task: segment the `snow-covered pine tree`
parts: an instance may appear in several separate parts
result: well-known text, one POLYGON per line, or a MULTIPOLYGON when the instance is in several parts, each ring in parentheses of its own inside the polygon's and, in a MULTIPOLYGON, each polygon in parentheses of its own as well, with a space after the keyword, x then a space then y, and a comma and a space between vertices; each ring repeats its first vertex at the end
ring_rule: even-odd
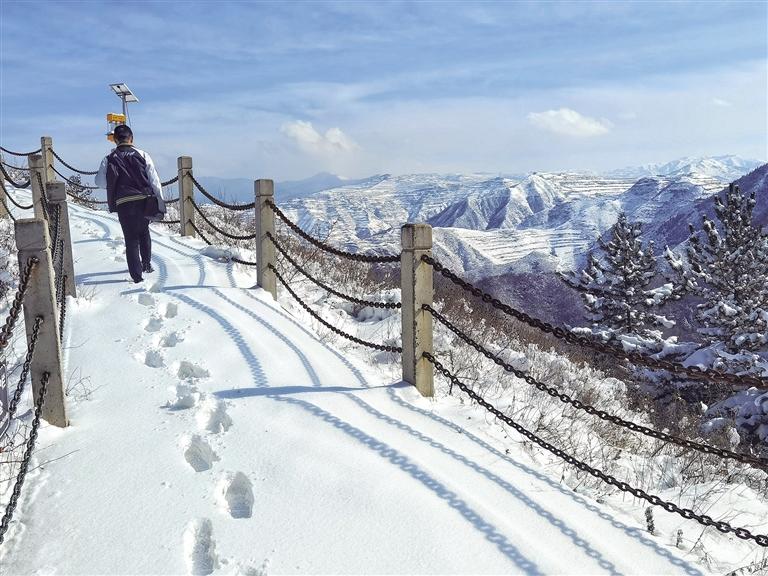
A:
POLYGON ((657 312, 658 308, 676 296, 671 282, 650 290, 649 285, 658 275, 652 241, 644 245, 641 239, 641 223, 629 223, 626 215, 622 213, 611 229, 611 239, 607 242, 599 240, 602 255, 590 254, 587 266, 579 273, 560 276, 564 281, 582 293, 587 319, 591 321, 593 332, 606 332, 610 335, 635 335, 654 342, 662 341, 661 328, 670 327, 675 323, 657 312))
POLYGON ((82 178, 78 173, 69 178, 69 182, 66 183, 66 188, 68 195, 87 201, 94 201, 92 190, 87 188, 82 185, 82 178))
POLYGON ((715 196, 715 214, 721 229, 704 214, 702 230, 698 231, 691 225, 686 251, 687 259, 666 248, 665 256, 676 275, 675 285, 681 290, 701 298, 702 302, 697 305, 697 319, 702 325, 700 331, 709 344, 722 342, 729 353, 737 354, 743 351, 755 352, 768 349, 768 235, 753 223, 752 213, 756 203, 754 191, 748 198, 738 188, 731 183, 724 199, 715 196))

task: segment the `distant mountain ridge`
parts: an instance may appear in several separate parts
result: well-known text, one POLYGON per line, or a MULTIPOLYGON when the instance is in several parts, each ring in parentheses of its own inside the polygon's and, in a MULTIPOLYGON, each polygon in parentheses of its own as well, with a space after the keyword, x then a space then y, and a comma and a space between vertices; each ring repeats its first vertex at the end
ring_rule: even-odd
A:
POLYGON ((637 178, 657 176, 673 176, 691 174, 696 174, 713 177, 728 181, 735 180, 761 165, 765 162, 753 159, 746 159, 732 155, 710 157, 685 157, 667 163, 657 164, 648 164, 640 166, 624 168, 607 172, 606 176, 622 178, 637 178))

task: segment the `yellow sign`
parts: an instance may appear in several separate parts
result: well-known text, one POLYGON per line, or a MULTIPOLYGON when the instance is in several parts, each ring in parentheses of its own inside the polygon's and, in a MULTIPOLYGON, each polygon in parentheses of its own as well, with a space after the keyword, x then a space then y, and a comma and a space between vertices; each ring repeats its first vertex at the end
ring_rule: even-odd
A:
POLYGON ((107 113, 107 121, 112 124, 124 124, 126 121, 126 117, 124 114, 112 113, 107 113))

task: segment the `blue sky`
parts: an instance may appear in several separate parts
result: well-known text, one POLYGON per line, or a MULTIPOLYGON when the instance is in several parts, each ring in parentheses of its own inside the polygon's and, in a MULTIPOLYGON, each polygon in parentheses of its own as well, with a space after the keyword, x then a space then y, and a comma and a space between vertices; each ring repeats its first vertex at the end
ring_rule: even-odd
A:
POLYGON ((79 166, 92 168, 107 150, 105 113, 121 109, 107 84, 125 81, 142 101, 130 108, 137 144, 153 154, 162 176, 173 173, 177 155, 191 155, 199 175, 299 179, 324 170, 355 178, 375 173, 450 172, 525 172, 535 170, 600 170, 698 155, 735 154, 765 160, 768 156, 768 3, 764 2, 157 2, 27 2, 0 0, 0 144, 16 150, 35 149, 41 135, 51 135, 60 154, 79 166))

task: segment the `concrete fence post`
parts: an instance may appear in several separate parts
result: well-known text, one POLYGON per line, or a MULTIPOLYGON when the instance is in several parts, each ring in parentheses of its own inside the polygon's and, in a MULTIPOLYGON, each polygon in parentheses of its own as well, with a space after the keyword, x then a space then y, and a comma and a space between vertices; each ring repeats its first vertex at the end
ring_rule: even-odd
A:
POLYGON ((401 230, 401 288, 402 310, 402 362, 403 380, 414 385, 423 396, 434 397, 433 374, 433 365, 421 355, 425 352, 433 353, 432 315, 421 308, 425 304, 433 304, 433 271, 431 266, 421 260, 423 255, 431 256, 432 242, 432 227, 427 224, 405 224, 401 230))
POLYGON ((270 179, 259 179, 254 182, 255 194, 255 222, 257 246, 257 282, 258 286, 270 293, 276 301, 277 293, 276 277, 269 265, 276 266, 276 251, 274 245, 267 236, 268 232, 275 237, 275 215, 272 209, 267 205, 267 201, 274 201, 274 182, 270 179))
POLYGON ((28 160, 30 184, 32 195, 34 213, 34 217, 45 220, 46 216, 43 205, 45 193, 46 176, 46 172, 43 167, 43 157, 40 155, 29 155, 28 160))
POLYGON ((55 173, 52 168, 54 160, 51 150, 53 147, 52 138, 48 136, 43 136, 41 139, 41 153, 44 171, 43 173, 44 177, 44 182, 47 183, 55 180, 55 173))
POLYGON ((194 197, 194 185, 190 178, 186 178, 187 174, 192 174, 192 158, 187 156, 182 156, 177 159, 178 171, 179 207, 180 231, 182 236, 197 236, 193 227, 195 220, 195 215, 194 208, 191 203, 194 197))
POLYGON ((36 318, 41 316, 42 320, 30 372, 33 389, 34 398, 38 397, 42 376, 46 371, 50 374, 48 388, 42 414, 44 419, 54 426, 64 427, 68 426, 58 326, 58 317, 48 227, 45 219, 18 219, 15 224, 15 233, 18 252, 19 268, 23 270, 29 258, 35 257, 39 260, 32 272, 27 292, 23 304, 28 346, 31 341, 32 331, 36 318))
MULTIPOLYGON (((58 205, 59 209, 60 229, 60 238, 63 250, 61 254, 62 262, 62 272, 65 276, 64 289, 64 295, 77 298, 70 228, 68 213, 68 207, 65 184, 63 182, 55 181, 48 183, 48 194, 51 207, 55 210, 58 205)), ((51 214, 51 218, 55 218, 55 214, 51 214)))

